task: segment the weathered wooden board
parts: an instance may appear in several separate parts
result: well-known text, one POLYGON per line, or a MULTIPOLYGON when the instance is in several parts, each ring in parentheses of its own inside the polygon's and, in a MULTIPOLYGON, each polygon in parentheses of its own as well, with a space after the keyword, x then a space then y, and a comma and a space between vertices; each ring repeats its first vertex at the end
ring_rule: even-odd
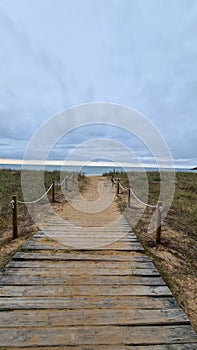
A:
POLYGON ((115 240, 119 239, 120 240, 126 238, 133 240, 137 240, 137 236, 135 234, 131 233, 126 230, 117 230, 109 231, 111 230, 106 230, 103 228, 99 230, 89 231, 87 231, 83 229, 77 231, 75 230, 67 230, 63 228, 59 227, 49 228, 51 227, 47 228, 46 235, 40 234, 35 234, 33 237, 34 240, 41 239, 45 239, 49 238, 50 240, 53 235, 55 236, 70 237, 70 236, 84 238, 92 238, 96 239, 97 237, 101 238, 102 237, 105 239, 109 239, 114 238, 115 240))
POLYGON ((62 233, 64 232, 69 235, 71 234, 78 235, 84 235, 91 236, 89 235, 95 236, 98 234, 102 234, 104 237, 113 235, 119 237, 127 236, 134 237, 138 237, 126 227, 109 228, 107 227, 82 227, 78 228, 73 226, 74 227, 69 227, 62 225, 48 225, 50 226, 45 226, 46 231, 44 234, 39 232, 37 232, 34 236, 34 238, 40 237, 44 238, 51 235, 48 234, 49 230, 51 232, 58 232, 62 233))
POLYGON ((87 275, 92 276, 159 276, 158 270, 154 268, 145 268, 147 269, 139 268, 127 268, 129 267, 121 268, 103 268, 95 267, 95 268, 87 266, 86 269, 78 267, 68 267, 66 266, 61 268, 59 266, 58 268, 54 267, 53 269, 45 267, 25 268, 26 269, 20 268, 5 268, 3 275, 6 276, 44 276, 42 277, 49 276, 70 276, 81 276, 87 275))
MULTIPOLYGON (((50 284, 48 285, 55 284, 53 285, 60 284, 69 284, 73 285, 80 284, 86 284, 116 285, 120 285, 120 283, 123 285, 151 285, 155 286, 158 285, 165 285, 163 279, 158 275, 140 276, 139 274, 133 275, 106 275, 101 275, 89 274, 84 270, 84 274, 72 275, 53 275, 47 274, 43 275, 39 274, 31 275, 27 273, 23 275, 15 275, 14 273, 10 275, 4 275, 4 274, 0 276, 0 285, 18 285, 16 284, 22 285, 41 284, 45 285, 50 284)), ((28 269, 25 270, 28 271, 28 269)))
POLYGON ((103 227, 99 229, 95 229, 87 231, 86 232, 87 229, 80 228, 80 230, 78 229, 73 228, 69 229, 62 227, 54 226, 56 227, 49 227, 47 228, 47 232, 44 234, 40 233, 36 233, 33 238, 35 239, 40 238, 52 237, 50 236, 52 235, 48 232, 53 233, 51 232, 62 234, 78 236, 90 236, 95 237, 99 234, 103 233, 103 237, 120 237, 118 238, 125 237, 129 237, 137 239, 136 235, 132 232, 128 232, 128 229, 108 229, 103 227))
MULTIPOLYGON (((121 345, 111 345, 113 346, 107 345, 95 345, 92 347, 91 345, 73 346, 66 346, 61 345, 57 347, 56 346, 44 347, 46 346, 38 347, 28 347, 26 348, 31 348, 31 350, 197 350, 197 344, 195 343, 191 343, 187 344, 172 344, 168 345, 168 344, 161 345, 155 344, 157 345, 144 345, 146 346, 138 345, 125 345, 127 346, 121 345)), ((13 350, 13 346, 12 348, 6 346, 6 350, 13 350)), ((14 350, 21 350, 21 346, 20 348, 14 346, 14 350)))
POLYGON ((136 237, 137 236, 132 236, 128 234, 121 237, 120 238, 120 234, 115 236, 108 235, 108 236, 103 235, 103 239, 101 235, 97 236, 96 234, 95 237, 91 234, 92 235, 78 234, 71 234, 67 235, 63 234, 59 234, 56 229, 56 231, 52 232, 50 237, 45 238, 41 237, 35 237, 28 241, 23 247, 23 249, 28 249, 28 246, 31 247, 39 245, 46 248, 43 249, 48 249, 45 247, 49 247, 53 246, 53 249, 65 249, 65 245, 77 245, 80 249, 80 246, 87 248, 89 247, 95 249, 96 245, 100 248, 108 249, 108 247, 113 247, 113 249, 119 248, 118 250, 130 247, 132 246, 134 249, 137 247, 143 248, 139 242, 136 237), (65 242, 65 244, 60 244, 59 242, 65 242))
MULTIPOLYGON (((60 345, 61 346, 55 347, 57 346, 49 347, 44 347, 46 346, 40 347, 31 347, 30 346, 31 350, 148 350, 195 350, 197 349, 196 344, 197 343, 191 343, 189 344, 174 344, 166 345, 168 344, 160 345, 147 345, 143 346, 139 345, 125 345, 127 346, 121 345, 111 345, 113 346, 107 345, 94 345, 94 348, 90 345, 74 346, 66 346, 66 349, 65 347, 60 345)), ((13 350, 13 346, 12 348, 6 346, 6 350, 13 350)), ((20 348, 14 346, 14 350, 21 350, 21 346, 20 348)), ((29 347, 26 348, 29 349, 29 347)))
POLYGON ((82 231, 83 232, 66 232, 62 230, 54 229, 53 230, 49 229, 47 233, 47 236, 37 235, 32 238, 35 242, 35 240, 46 239, 52 240, 55 239, 51 237, 57 237, 55 236, 63 237, 71 237, 85 239, 95 239, 99 238, 99 239, 103 238, 105 240, 109 240, 113 241, 121 240, 119 241, 126 239, 127 241, 129 240, 133 241, 132 240, 136 241, 138 240, 136 236, 132 234, 125 232, 118 232, 120 231, 114 232, 108 232, 110 231, 104 233, 100 232, 87 233, 82 231))
POLYGON ((135 309, 131 310, 127 309, 100 309, 96 309, 54 310, 46 310, 12 311, 2 312, 0 320, 0 327, 31 327, 66 326, 105 325, 107 326, 112 325, 143 325, 148 325, 183 324, 189 324, 188 319, 181 309, 153 310, 149 310, 135 309))
MULTIPOLYGON (((124 228, 125 227, 132 232, 131 226, 127 223, 129 222, 119 219, 118 221, 117 219, 114 221, 110 223, 106 222, 103 222, 99 225, 101 226, 86 226, 88 225, 87 220, 83 221, 82 220, 80 224, 77 220, 66 220, 58 221, 53 219, 49 220, 46 217, 45 221, 45 225, 65 226, 72 229, 73 228, 79 229, 85 226, 81 224, 87 223, 86 224, 85 227, 87 227, 93 229, 103 228, 108 229, 124 228)), ((44 233, 44 231, 42 230, 38 231, 44 233)))
POLYGON ((133 309, 148 310, 165 310, 179 308, 175 300, 172 296, 168 297, 150 297, 144 296, 138 297, 134 296, 130 296, 128 288, 120 288, 120 290, 110 291, 109 296, 105 295, 98 295, 99 291, 92 291, 92 295, 90 292, 82 296, 85 291, 80 289, 81 296, 76 296, 71 293, 67 296, 61 297, 47 297, 45 296, 41 297, 37 296, 31 297, 24 297, 21 292, 21 297, 18 296, 13 298, 7 297, 0 298, 0 310, 8 310, 21 309, 25 310, 34 309, 78 309, 107 309, 112 308, 113 310, 118 309, 124 309, 129 310, 133 309))
MULTIPOLYGON (((60 234, 60 233, 56 231, 56 232, 50 234, 50 237, 46 240, 46 244, 48 241, 48 243, 53 241, 61 243, 62 242, 66 244, 72 242, 76 243, 77 242, 88 243, 93 242, 93 243, 97 242, 100 244, 105 245, 114 244, 115 242, 128 243, 138 243, 140 242, 136 238, 128 237, 124 237, 120 239, 120 237, 114 236, 105 237, 95 236, 95 239, 93 236, 73 235, 74 234, 68 235, 63 234, 65 233, 60 234)), ((34 239, 30 242, 35 243, 39 242, 35 239, 34 239)))
POLYGON ((35 242, 35 240, 43 239, 47 239, 47 238, 52 240, 53 239, 52 237, 60 236, 61 237, 72 237, 76 238, 78 237, 82 239, 88 238, 88 239, 92 238, 97 239, 98 237, 101 238, 110 240, 114 239, 115 240, 119 240, 121 241, 125 239, 128 241, 128 240, 132 240, 137 241, 137 237, 134 235, 123 232, 118 232, 114 233, 108 232, 108 233, 104 235, 100 232, 96 232, 88 234, 81 232, 82 233, 72 232, 65 232, 62 230, 55 229, 53 230, 49 229, 46 237, 45 237, 41 235, 37 235, 32 238, 35 242))
MULTIPOLYGON (((115 288, 105 288, 102 284, 102 282, 93 284, 98 286, 94 288, 90 286, 94 283, 88 283, 88 287, 84 288, 78 283, 79 279, 64 285, 63 284, 57 285, 36 285, 36 288, 31 288, 33 287, 24 284, 15 286, 6 284, 0 287, 0 296, 44 296, 48 297, 74 295, 83 295, 89 297, 94 291, 95 295, 110 295, 111 292, 113 296, 114 295, 120 295, 115 293, 115 288)), ((140 285, 132 284, 128 289, 128 295, 133 296, 171 296, 171 292, 167 286, 140 285)), ((125 299, 125 304, 127 301, 125 299)))
MULTIPOLYGON (((127 261, 123 262, 119 261, 89 261, 88 264, 87 264, 87 261, 78 261, 80 260, 74 261, 69 260, 67 261, 55 261, 53 262, 44 260, 44 261, 40 260, 38 261, 32 260, 34 261, 21 261, 11 260, 6 266, 6 268, 24 268, 22 269, 31 268, 41 268, 52 269, 50 268, 56 269, 61 268, 59 269, 70 268, 78 268, 82 269, 87 268, 87 265, 88 265, 88 269, 119 269, 121 270, 130 268, 131 269, 152 269, 156 270, 155 266, 154 265, 151 261, 131 261, 133 262, 127 261)), ((158 274, 158 269, 157 272, 158 274)))
POLYGON ((130 252, 124 252, 123 256, 120 252, 116 253, 116 251, 102 253, 101 251, 95 251, 86 253, 84 252, 82 253, 78 251, 72 251, 72 250, 64 253, 40 252, 32 252, 34 253, 28 252, 18 252, 14 255, 12 259, 16 260, 40 260, 65 261, 69 260, 74 261, 82 261, 80 262, 92 260, 93 261, 113 261, 120 262, 124 261, 137 262, 151 262, 150 258, 142 253, 134 253, 139 255, 130 254, 130 252))
POLYGON ((80 227, 73 224, 74 225, 67 225, 54 223, 50 223, 48 224, 44 223, 43 226, 44 231, 38 232, 34 235, 39 236, 45 237, 49 234, 48 233, 49 228, 51 230, 64 231, 69 233, 73 232, 74 233, 81 234, 82 232, 85 233, 87 232, 87 234, 102 233, 107 235, 110 234, 115 234, 121 232, 119 233, 128 234, 134 236, 136 236, 134 232, 128 227, 130 226, 122 225, 116 225, 118 226, 113 225, 109 226, 110 225, 96 226, 90 226, 86 225, 80 226, 80 227))
POLYGON ((155 277, 149 276, 150 277, 133 275, 131 276, 105 276, 101 275, 96 276, 87 274, 86 275, 84 270, 84 276, 38 276, 40 275, 34 276, 4 276, 0 277, 0 296, 1 294, 1 286, 10 285, 54 285, 60 284, 65 285, 97 285, 123 285, 121 286, 127 285, 134 286, 132 285, 152 286, 155 288, 154 286, 165 286, 165 284, 161 278, 156 276, 155 277))
POLYGON ((108 239, 113 238, 117 240, 118 239, 120 240, 124 238, 133 239, 137 240, 137 236, 133 233, 132 232, 128 232, 128 230, 121 230, 117 229, 112 231, 113 230, 108 230, 102 227, 101 229, 97 230, 93 230, 83 229, 77 230, 73 229, 69 230, 63 230, 65 229, 60 227, 56 227, 50 228, 49 226, 45 235, 37 233, 32 238, 33 240, 46 239, 48 238, 51 239, 51 235, 60 235, 69 237, 69 236, 86 238, 85 237, 91 238, 92 236, 94 239, 98 237, 102 237, 108 239))
POLYGON ((150 345, 158 344, 189 343, 197 342, 197 336, 190 326, 185 325, 181 326, 167 325, 169 326, 98 326, 86 326, 82 327, 78 326, 66 327, 59 327, 39 328, 35 327, 11 328, 0 328, 0 346, 29 346, 31 345, 36 346, 38 345, 43 346, 72 345, 88 345, 101 344, 112 345, 125 344, 141 345, 152 344, 150 345))
MULTIPOLYGON (((75 249, 88 251, 89 250, 100 250, 104 251, 106 250, 127 251, 142 251, 144 250, 141 244, 135 243, 131 244, 133 243, 116 242, 110 245, 102 247, 98 246, 88 246, 89 242, 87 242, 87 247, 84 247, 84 242, 80 241, 77 242, 77 248, 75 245, 75 249)), ((68 248, 69 246, 61 244, 61 245, 57 243, 51 244, 41 244, 33 242, 29 242, 22 246, 23 251, 24 250, 64 250, 68 248)))

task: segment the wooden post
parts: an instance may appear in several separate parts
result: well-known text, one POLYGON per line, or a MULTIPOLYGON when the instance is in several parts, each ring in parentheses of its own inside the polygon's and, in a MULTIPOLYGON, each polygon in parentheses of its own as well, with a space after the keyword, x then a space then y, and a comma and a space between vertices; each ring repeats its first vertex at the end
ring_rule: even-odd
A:
POLYGON ((116 194, 119 194, 120 182, 119 178, 118 180, 117 178, 117 190, 116 194))
POLYGON ((72 181, 74 184, 74 173, 72 176, 72 181))
POLYGON ((68 189, 67 182, 68 178, 66 176, 65 183, 65 189, 67 190, 68 189))
POLYGON ((130 196, 131 192, 130 191, 130 186, 128 189, 128 208, 130 208, 130 196))
POLYGON ((52 185, 53 183, 52 190, 52 203, 56 202, 55 201, 55 183, 53 180, 52 185))
POLYGON ((162 202, 159 201, 157 205, 157 220, 156 235, 156 243, 160 244, 161 240, 161 210, 162 202))
POLYGON ((18 236, 18 232, 17 217, 17 197, 18 196, 14 195, 12 197, 12 202, 13 218, 13 239, 16 239, 18 236))

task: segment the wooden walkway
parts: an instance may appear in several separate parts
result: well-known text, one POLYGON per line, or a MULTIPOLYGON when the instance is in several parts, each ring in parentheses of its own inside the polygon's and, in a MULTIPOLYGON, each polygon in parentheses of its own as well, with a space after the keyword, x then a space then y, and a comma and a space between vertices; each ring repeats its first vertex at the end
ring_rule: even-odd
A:
MULTIPOLYGON (((16 253, 11 262, 5 268, 0 279, 0 349, 36 349, 109 350, 149 349, 162 350, 166 349, 187 350, 197 350, 197 336, 183 311, 178 306, 169 289, 166 285, 149 257, 145 255, 141 245, 125 220, 120 218, 119 223, 110 228, 113 237, 113 233, 121 232, 124 236, 118 240, 114 234, 115 242, 104 247, 90 248, 86 249, 81 247, 74 250, 46 236, 43 232, 39 232, 23 247, 22 251, 16 253)), ((95 235, 97 230, 93 230, 95 235)))

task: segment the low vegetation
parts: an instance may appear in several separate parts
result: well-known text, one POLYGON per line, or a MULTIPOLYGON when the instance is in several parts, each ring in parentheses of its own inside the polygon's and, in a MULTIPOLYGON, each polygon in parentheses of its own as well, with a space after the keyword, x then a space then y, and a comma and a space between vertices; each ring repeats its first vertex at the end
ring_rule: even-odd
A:
MULTIPOLYGON (((17 195, 17 198, 23 201, 23 197, 21 185, 21 172, 18 170, 7 170, 2 169, 0 172, 0 238, 2 235, 2 231, 6 229, 6 230, 10 230, 12 223, 12 212, 11 201, 13 195, 17 195)), ((45 172, 44 177, 46 191, 49 187, 53 180, 55 181, 59 181, 59 174, 58 170, 53 172, 45 172)), ((35 195, 39 192, 41 196, 43 193, 36 189, 36 192, 34 182, 29 188, 31 200, 36 200, 35 195)), ((20 206, 19 214, 28 215, 28 213, 25 206, 21 205, 20 206)), ((31 182, 34 177, 33 171, 29 172, 31 182)), ((20 221, 20 216, 19 219, 20 221)))
MULTIPOLYGON (((189 172, 177 172, 175 180, 175 191, 173 200, 171 206, 170 210, 165 220, 165 221, 172 229, 179 230, 196 239, 197 239, 197 174, 189 172)), ((161 181, 159 172, 146 172, 148 173, 137 172, 129 173, 129 174, 122 172, 116 172, 115 174, 111 173, 107 174, 103 174, 110 177, 113 175, 116 182, 118 178, 123 187, 128 188, 129 184, 133 184, 134 190, 136 194, 140 199, 145 201, 150 204, 156 204, 159 198, 160 188, 160 183, 161 181), (143 198, 145 190, 148 188, 148 198, 143 198), (148 187, 145 189, 145 183, 148 182, 148 187)), ((118 205, 119 204, 120 208, 124 208, 123 200, 121 196, 118 205)), ((149 212, 148 208, 146 212, 149 212)), ((166 182, 166 187, 168 184, 166 182)), ((126 198, 125 201, 126 204, 126 198)))

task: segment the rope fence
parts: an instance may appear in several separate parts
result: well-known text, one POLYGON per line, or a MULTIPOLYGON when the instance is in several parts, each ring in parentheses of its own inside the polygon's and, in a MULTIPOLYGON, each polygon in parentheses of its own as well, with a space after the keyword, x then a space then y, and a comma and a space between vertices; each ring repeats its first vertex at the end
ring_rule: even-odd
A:
POLYGON ((156 210, 156 242, 159 243, 161 242, 161 229, 162 213, 163 209, 162 202, 160 201, 158 201, 157 205, 152 205, 144 202, 138 198, 131 187, 125 188, 121 183, 119 179, 116 180, 113 180, 112 186, 114 182, 115 185, 116 183, 116 194, 119 195, 120 193, 120 189, 123 191, 127 191, 127 204, 128 208, 131 208, 131 195, 141 204, 145 206, 156 210))
POLYGON ((120 188, 124 191, 127 191, 128 189, 123 187, 120 182, 119 184, 120 188))
POLYGON ((56 185, 61 187, 65 182, 65 188, 67 191, 68 187, 68 180, 72 180, 73 184, 75 181, 75 174, 72 174, 70 177, 66 175, 64 179, 59 183, 55 184, 55 181, 53 181, 49 187, 43 195, 37 199, 32 201, 22 201, 17 199, 17 195, 13 195, 12 198, 12 200, 10 202, 12 210, 12 217, 13 235, 13 239, 16 239, 18 236, 18 204, 23 204, 28 205, 35 204, 39 202, 46 197, 49 192, 51 191, 51 200, 53 204, 55 201, 55 187, 56 185))
MULTIPOLYGON (((39 198, 33 201, 29 201, 25 202, 27 201, 22 201, 18 200, 16 201, 20 204, 32 204, 36 203, 40 201, 47 195, 54 185, 54 183, 52 183, 46 192, 39 198)), ((12 199, 11 204, 13 201, 12 199)))
MULTIPOLYGON (((35 204, 39 202, 47 196, 50 191, 51 191, 51 200, 53 204, 55 201, 55 187, 56 185, 61 187, 64 183, 65 185, 65 189, 68 190, 68 181, 71 180, 74 184, 75 180, 75 173, 70 176, 66 175, 64 179, 60 182, 55 184, 55 181, 52 182, 49 187, 43 195, 37 199, 32 201, 26 201, 18 200, 16 195, 13 195, 10 204, 11 204, 12 212, 13 234, 13 239, 17 238, 18 236, 18 204, 23 204, 28 205, 35 204)), ((125 192, 127 192, 127 204, 128 208, 131 208, 131 195, 141 204, 147 207, 149 207, 156 210, 157 215, 156 238, 156 242, 160 244, 161 238, 161 224, 163 207, 162 206, 162 202, 158 201, 157 205, 152 205, 144 202, 138 198, 131 187, 125 188, 121 183, 119 179, 115 180, 116 179, 112 179, 112 187, 115 183, 116 187, 116 194, 119 195, 120 193, 120 189, 125 192)), ((82 174, 83 178, 85 176, 83 172, 82 174)), ((79 176, 79 174, 76 175, 79 176)))
POLYGON ((72 179, 73 184, 74 182, 74 174, 73 174, 69 177, 70 176, 65 176, 65 177, 58 185, 58 186, 62 186, 65 182, 66 190, 67 188, 67 181, 70 179, 72 179))
POLYGON ((134 198, 140 203, 145 206, 152 208, 156 208, 158 206, 156 205, 151 205, 147 203, 144 202, 137 197, 133 191, 131 187, 130 190, 130 191, 134 198))

